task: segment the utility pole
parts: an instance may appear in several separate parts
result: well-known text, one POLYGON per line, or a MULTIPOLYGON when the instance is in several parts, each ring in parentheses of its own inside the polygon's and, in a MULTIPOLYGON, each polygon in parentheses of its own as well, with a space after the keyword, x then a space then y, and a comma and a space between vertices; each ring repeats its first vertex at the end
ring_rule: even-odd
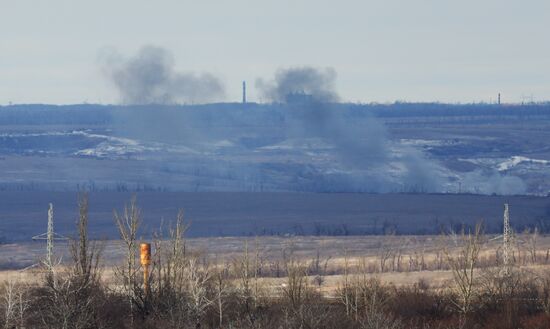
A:
POLYGON ((48 214, 47 235, 47 255, 46 259, 48 268, 52 268, 53 266, 53 250, 54 238, 53 217, 53 205, 51 202, 49 205, 48 214))
POLYGON ((511 244, 512 242, 510 223, 509 212, 509 207, 508 203, 505 203, 504 206, 503 241, 503 259, 504 273, 507 277, 510 274, 512 246, 511 244))

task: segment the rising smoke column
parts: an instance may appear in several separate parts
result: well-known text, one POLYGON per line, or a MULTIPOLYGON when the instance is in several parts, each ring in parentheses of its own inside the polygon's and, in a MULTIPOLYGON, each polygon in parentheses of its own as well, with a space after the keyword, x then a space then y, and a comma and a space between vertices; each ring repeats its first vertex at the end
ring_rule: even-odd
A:
POLYGON ((286 102, 288 95, 301 94, 309 96, 299 102, 286 104, 285 122, 288 138, 321 138, 333 145, 332 153, 339 161, 346 175, 338 174, 337 179, 327 178, 333 184, 342 185, 343 181, 352 190, 366 190, 376 192, 386 192, 407 189, 440 191, 446 180, 437 174, 439 165, 429 160, 419 151, 401 147, 401 154, 395 155, 385 127, 380 121, 366 113, 362 113, 358 116, 353 116, 348 108, 341 104, 335 104, 340 98, 336 90, 336 72, 333 68, 317 69, 310 66, 286 69, 279 69, 271 81, 257 80, 257 86, 264 97, 275 102, 286 102), (390 166, 397 162, 402 170, 401 177, 390 177, 390 166))
POLYGON ((215 101, 222 99, 225 93, 223 83, 216 77, 209 73, 183 73, 175 71, 174 59, 170 52, 162 48, 151 46, 143 46, 137 54, 129 58, 124 58, 115 51, 103 55, 102 62, 103 70, 116 87, 124 104, 164 104, 187 103, 199 103, 215 101))
MULTIPOLYGON (((450 190, 451 182, 449 170, 438 162, 427 157, 421 149, 390 141, 385 125, 367 113, 362 113, 358 116, 351 113, 350 109, 342 104, 334 104, 340 99, 336 90, 336 71, 330 68, 320 69, 309 67, 299 67, 287 69, 279 69, 272 81, 257 80, 257 86, 265 98, 274 102, 286 102, 288 95, 295 94, 310 96, 295 103, 286 104, 285 124, 288 138, 322 138, 330 142, 334 147, 332 152, 340 162, 344 172, 324 179, 330 184, 338 186, 338 190, 382 192, 445 192, 450 190)), ((525 183, 518 177, 476 171, 466 174, 459 178, 462 182, 464 191, 485 194, 521 194, 526 192, 525 183)))
POLYGON ((301 93, 311 95, 314 101, 326 103, 327 102, 337 102, 340 98, 335 90, 336 72, 333 68, 329 68, 319 69, 311 67, 297 67, 288 69, 280 69, 275 73, 275 77, 273 81, 265 81, 259 78, 256 82, 256 86, 265 98, 277 102, 284 102, 289 94, 294 94, 301 93))

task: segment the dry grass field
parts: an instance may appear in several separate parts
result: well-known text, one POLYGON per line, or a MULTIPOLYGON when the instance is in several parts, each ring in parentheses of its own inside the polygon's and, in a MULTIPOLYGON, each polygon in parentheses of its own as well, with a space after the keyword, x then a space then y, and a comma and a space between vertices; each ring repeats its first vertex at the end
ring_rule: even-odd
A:
POLYGON ((6 326, 69 328, 68 324, 81 323, 78 328, 224 328, 224 324, 232 328, 355 328, 362 329, 441 328, 547 328, 550 323, 550 238, 535 231, 516 232, 507 247, 509 258, 504 257, 502 237, 484 233, 481 224, 443 235, 399 235, 395 233, 369 236, 269 236, 197 238, 184 236, 188 225, 180 211, 175 222, 151 238, 142 238, 139 232, 140 214, 135 199, 120 213, 115 213, 115 226, 121 235, 121 240, 94 240, 88 238, 88 199, 84 195, 79 201, 79 215, 73 240, 56 243, 52 263, 45 260, 45 242, 33 242, 2 244, 0 250, 0 318, 6 326), (139 257, 140 243, 151 243, 151 257, 139 257), (140 268, 140 260, 152 266, 140 268), (506 315, 504 327, 499 319, 506 315))
MULTIPOLYGON (((285 283, 284 264, 291 256, 294 261, 310 268, 309 280, 313 283, 317 276, 322 276, 322 282, 317 288, 327 296, 333 295, 341 283, 345 272, 353 276, 365 272, 370 277, 378 278, 384 283, 399 286, 412 286, 421 282, 436 290, 449 287, 453 279, 452 273, 446 263, 445 249, 451 253, 456 252, 456 246, 452 236, 387 236, 313 237, 309 236, 291 237, 242 237, 192 238, 186 239, 187 250, 191 254, 197 255, 212 267, 230 266, 237 259, 241 258, 247 248, 251 258, 257 257, 260 283, 274 293, 285 283)), ((45 253, 45 243, 37 242, 6 244, 0 246, 0 281, 12 279, 19 281, 33 283, 40 279, 42 271, 39 267, 28 267, 40 262, 45 253)), ((517 264, 524 269, 538 273, 546 271, 550 273, 550 236, 523 233, 517 235, 514 251, 514 258, 517 264)), ((115 240, 95 241, 103 250, 102 264, 104 281, 109 284, 113 284, 113 269, 123 263, 123 251, 121 241, 115 240)), ((484 238, 484 243, 480 252, 478 271, 498 266, 497 258, 502 247, 502 239, 497 236, 489 235, 484 238)), ((61 242, 56 245, 55 251, 60 263, 60 272, 70 257, 68 243, 61 242)))

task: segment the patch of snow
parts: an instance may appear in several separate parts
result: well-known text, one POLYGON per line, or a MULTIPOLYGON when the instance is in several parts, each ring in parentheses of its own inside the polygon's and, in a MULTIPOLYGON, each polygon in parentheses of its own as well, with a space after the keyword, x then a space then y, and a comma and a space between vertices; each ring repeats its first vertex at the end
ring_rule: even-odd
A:
POLYGON ((206 145, 210 147, 218 148, 233 147, 235 146, 235 144, 229 140, 221 140, 217 141, 209 143, 204 143, 204 145, 206 145))
POLYGON ((120 156, 124 156, 141 153, 149 151, 150 152, 159 151, 159 148, 149 147, 144 146, 136 144, 124 144, 122 143, 114 144, 106 142, 101 142, 97 147, 80 150, 74 153, 75 155, 82 156, 99 157, 120 156))
POLYGON ((504 171, 509 170, 518 165, 522 163, 538 164, 542 165, 546 165, 550 164, 550 161, 547 160, 533 159, 522 156, 512 156, 512 157, 498 164, 497 169, 500 171, 504 171))
POLYGON ((312 138, 306 138, 302 139, 288 139, 283 142, 277 144, 266 146, 260 147, 259 150, 292 150, 296 149, 307 150, 318 149, 316 150, 323 149, 332 149, 335 147, 330 144, 320 139, 312 138))
POLYGON ((450 144, 446 141, 442 140, 435 140, 415 139, 401 139, 400 138, 399 143, 403 145, 415 146, 426 147, 435 146, 439 146, 447 144, 450 144))
POLYGON ((118 143, 126 145, 131 145, 135 146, 139 145, 139 142, 133 139, 117 137, 99 134, 94 134, 83 131, 72 131, 71 134, 74 135, 78 135, 90 138, 103 139, 111 142, 118 143))

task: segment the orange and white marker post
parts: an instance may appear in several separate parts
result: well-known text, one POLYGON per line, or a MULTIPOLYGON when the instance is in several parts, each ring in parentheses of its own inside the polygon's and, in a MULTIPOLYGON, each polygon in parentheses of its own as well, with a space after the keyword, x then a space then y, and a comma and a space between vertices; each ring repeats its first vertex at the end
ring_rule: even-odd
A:
POLYGON ((143 272, 144 278, 143 276, 144 291, 146 296, 147 296, 149 289, 149 267, 151 263, 151 244, 149 243, 141 243, 140 246, 140 256, 141 264, 143 268, 143 272))

